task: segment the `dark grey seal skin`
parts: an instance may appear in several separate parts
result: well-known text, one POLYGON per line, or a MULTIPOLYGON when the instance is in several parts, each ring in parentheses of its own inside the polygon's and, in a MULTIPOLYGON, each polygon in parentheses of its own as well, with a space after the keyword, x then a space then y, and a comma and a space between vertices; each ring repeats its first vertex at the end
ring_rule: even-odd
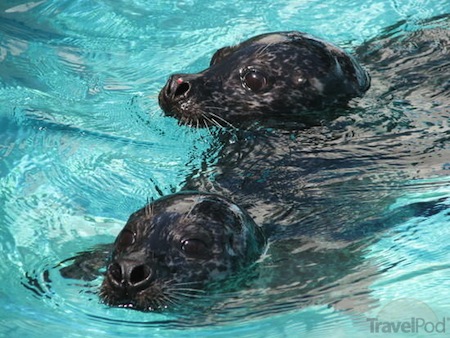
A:
POLYGON ((160 93, 160 105, 167 116, 174 116, 183 124, 198 126, 221 124, 224 128, 218 131, 218 141, 205 156, 205 165, 186 180, 186 189, 208 191, 227 196, 249 211, 258 224, 274 223, 288 225, 314 223, 319 214, 329 232, 353 237, 364 219, 372 220, 375 228, 384 227, 379 224, 391 224, 380 211, 386 209, 409 179, 426 178, 445 174, 444 158, 448 158, 448 147, 442 146, 446 135, 428 127, 448 118, 449 99, 448 74, 448 52, 449 30, 444 28, 429 29, 435 21, 449 21, 447 16, 424 24, 425 29, 399 36, 400 23, 386 29, 384 34, 359 47, 354 58, 334 47, 302 33, 286 32, 261 35, 235 46, 220 50, 213 56, 210 69, 191 75, 173 75, 160 93), (282 72, 281 80, 267 75, 264 87, 256 91, 246 88, 241 75, 243 69, 251 68, 274 69, 282 72), (369 87, 369 76, 355 59, 362 60, 373 76, 371 81, 376 84, 354 107, 340 108, 350 98, 362 95, 369 87), (302 72, 310 91, 292 90, 291 76, 302 72), (330 69, 343 60, 347 60, 347 67, 341 66, 337 76, 330 69), (211 113, 216 114, 214 108, 222 115, 211 124, 211 113), (310 114, 316 114, 321 123, 311 123, 310 114), (312 83, 320 83, 320 88, 336 88, 321 92, 312 83), (321 105, 315 105, 311 97, 321 100, 321 105), (278 95, 286 105, 280 108, 278 95), (351 191, 360 191, 359 196, 352 195, 351 191), (216 164, 210 157, 218 155, 216 164), (314 109, 318 106, 324 108, 319 112, 314 109), (247 119, 253 121, 253 125, 246 124, 247 119), (263 118, 270 115, 272 120, 268 121, 263 118), (422 108, 426 113, 417 115, 422 108), (330 98, 322 97, 325 91, 330 98), (402 110, 398 106, 410 108, 402 110))
MULTIPOLYGON (((262 253, 266 243, 264 232, 244 210, 225 198, 217 195, 185 192, 162 197, 132 214, 115 241, 110 259, 106 262, 107 270, 100 291, 100 297, 106 305, 130 308, 143 311, 157 311, 180 304, 185 299, 191 297, 195 298, 201 292, 211 291, 217 288, 223 289, 236 287, 232 283, 239 283, 262 253)), ((94 262, 95 255, 78 257, 76 262, 70 266, 61 270, 64 277, 83 279, 92 279, 96 274, 91 263, 86 265, 87 261, 94 262), (84 273, 80 266, 84 264, 89 268, 84 273)), ((100 259, 96 263, 102 265, 106 263, 100 259)))
MULTIPOLYGON (((338 308, 354 309, 356 304, 368 305, 369 285, 381 272, 365 260, 365 252, 379 232, 417 215, 426 216, 441 212, 447 205, 431 198, 427 203, 411 203, 401 207, 389 209, 394 199, 404 193, 426 190, 426 183, 415 183, 409 180, 448 174, 443 165, 450 155, 447 139, 449 131, 435 122, 448 117, 449 98, 448 81, 448 30, 427 29, 408 35, 398 33, 398 25, 387 29, 382 35, 357 49, 357 56, 371 72, 373 87, 356 103, 344 108, 346 99, 328 101, 329 107, 306 109, 307 104, 299 103, 298 108, 272 114, 270 108, 267 116, 241 105, 233 108, 234 102, 219 94, 217 102, 211 99, 198 110, 175 110, 178 104, 200 104, 197 92, 210 93, 209 85, 218 88, 211 71, 238 71, 234 87, 244 93, 250 102, 257 102, 259 94, 244 86, 238 69, 226 66, 240 54, 239 47, 219 51, 208 70, 194 75, 195 81, 186 85, 190 76, 184 76, 171 91, 178 94, 172 100, 167 90, 161 106, 168 114, 193 127, 220 124, 223 128, 211 131, 218 134, 217 141, 204 156, 204 165, 185 180, 185 188, 216 193, 229 199, 247 211, 269 239, 267 255, 257 263, 258 277, 244 287, 237 297, 229 297, 215 308, 220 315, 225 312, 227 320, 240 319, 250 313, 241 309, 254 309, 250 312, 269 313, 289 310, 313 304, 331 304, 338 308), (417 118, 417 109, 394 109, 400 105, 423 109, 422 103, 431 104, 432 111, 417 118), (209 75, 208 81, 200 81, 203 73, 209 75), (418 93, 426 93, 423 101, 418 93), (423 82, 412 81, 420 76, 423 82), (214 117, 220 110, 222 115, 214 117)), ((105 263, 106 246, 101 255, 96 251, 79 255, 72 264, 61 270, 62 275, 69 278, 92 279, 99 275, 98 268, 112 263, 105 263)), ((130 298, 108 302, 106 294, 120 295, 106 278, 103 298, 107 304, 137 308, 138 300, 130 298)), ((159 300, 141 307, 148 310, 160 307, 159 300)), ((365 85, 354 91, 354 96, 360 95, 369 82, 363 81, 365 85)), ((208 313, 215 313, 214 308, 208 307, 208 313)), ((145 223, 145 211, 140 214, 145 223)), ((361 66, 355 64, 355 69, 362 70, 361 66)), ((264 97, 272 95, 269 90, 264 97)), ((248 48, 254 43, 250 40, 248 48)))
POLYGON ((211 60, 209 68, 197 74, 173 74, 159 94, 159 104, 166 114, 178 118, 182 123, 194 126, 227 125, 240 126, 245 122, 259 120, 296 118, 300 115, 305 120, 320 121, 322 117, 319 111, 326 107, 343 107, 353 98, 363 95, 370 85, 370 79, 367 73, 354 58, 343 50, 331 44, 304 33, 293 31, 258 35, 235 46, 222 48, 215 53, 211 60))
MULTIPOLYGON (((212 60, 210 68, 192 76, 184 74, 173 75, 160 94, 160 105, 166 115, 176 117, 181 123, 196 127, 219 125, 224 128, 211 128, 218 140, 204 156, 204 165, 185 180, 185 188, 216 193, 228 197, 248 211, 257 223, 272 230, 268 254, 270 263, 262 269, 271 275, 264 285, 271 290, 270 294, 246 300, 259 309, 280 306, 286 309, 315 300, 319 303, 336 303, 324 298, 341 293, 340 300, 367 295, 368 276, 375 276, 381 272, 366 266, 363 256, 369 245, 385 230, 418 215, 426 216, 447 209, 445 201, 438 196, 426 203, 415 203, 414 199, 396 208, 393 203, 404 195, 427 192, 427 182, 419 180, 448 176, 450 149, 448 141, 449 81, 449 16, 424 23, 424 29, 405 33, 401 23, 387 28, 386 32, 356 49, 356 59, 362 60, 371 73, 373 86, 364 96, 345 108, 341 105, 352 96, 360 96, 368 87, 368 78, 351 57, 353 70, 340 74, 341 83, 353 84, 353 90, 336 91, 353 94, 340 96, 329 91, 329 100, 317 95, 317 100, 325 99, 320 112, 311 97, 318 93, 317 88, 305 97, 301 91, 291 91, 293 62, 286 55, 297 55, 297 45, 282 33, 257 37, 228 50, 220 51, 212 60), (263 61, 270 65, 264 69, 286 70, 281 81, 273 81, 282 86, 280 91, 273 90, 269 75, 253 90, 243 83, 242 71, 255 64, 262 68, 263 61), (360 276, 352 281, 344 279, 356 275, 360 276), (277 102, 279 94, 286 105, 277 102)), ((324 59, 307 54, 308 72, 318 71, 319 75, 310 75, 309 79, 320 78, 326 74, 324 59)), ((321 44, 308 40, 315 49, 321 44)), ((330 56, 325 46, 323 53, 330 56)), ((360 304, 368 301, 358 299, 360 304)))
MULTIPOLYGON (((181 296, 196 295, 196 290, 209 291, 212 285, 223 293, 229 288, 229 284, 260 257, 265 244, 265 235, 271 232, 270 227, 259 228, 255 222, 241 207, 218 195, 186 193, 162 198, 133 214, 115 242, 111 259, 106 262, 103 258, 110 248, 106 247, 77 256, 70 266, 60 269, 63 277, 90 280, 98 276, 98 269, 106 264, 107 270, 99 295, 105 304, 146 311, 159 310, 177 305, 181 296)), ((236 46, 220 49, 213 57, 210 68, 197 75, 174 75, 160 94, 160 104, 186 123, 196 126, 205 126, 219 124, 242 126, 241 119, 253 123, 255 118, 266 120, 277 118, 297 118, 300 113, 304 118, 312 111, 318 111, 326 106, 344 107, 350 99, 363 94, 370 85, 369 76, 353 58, 338 47, 300 32, 281 32, 261 35, 236 46)), ((241 193, 227 194, 232 199, 240 200, 241 193)), ((313 120, 324 118, 313 113, 313 120)), ((258 194, 258 188, 251 194, 258 194)))

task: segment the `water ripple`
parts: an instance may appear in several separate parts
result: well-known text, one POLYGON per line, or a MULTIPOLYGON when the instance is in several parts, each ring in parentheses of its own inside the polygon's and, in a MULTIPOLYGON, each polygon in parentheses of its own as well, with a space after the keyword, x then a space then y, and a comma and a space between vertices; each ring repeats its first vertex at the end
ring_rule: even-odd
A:
POLYGON ((0 160, 0 261, 1 333, 10 336, 25 336, 42 332, 48 337, 65 335, 85 337, 157 335, 162 336, 252 334, 259 328, 266 335, 354 336, 368 331, 366 326, 354 327, 355 320, 399 297, 423 297, 433 308, 449 311, 445 293, 449 288, 448 237, 450 184, 448 154, 449 126, 447 78, 436 84, 437 76, 448 70, 449 63, 436 64, 432 57, 439 39, 432 45, 409 46, 418 53, 393 63, 392 54, 377 54, 380 46, 396 49, 404 32, 418 31, 410 36, 421 37, 428 33, 416 28, 448 26, 448 15, 429 23, 423 19, 449 11, 446 1, 358 1, 344 2, 300 1, 239 3, 188 1, 78 1, 61 0, 21 3, 0 2, 0 160), (61 278, 58 264, 81 251, 91 250, 98 244, 112 242, 130 213, 150 199, 179 189, 186 177, 205 162, 213 168, 218 152, 207 152, 214 139, 207 131, 192 131, 163 116, 157 104, 157 93, 171 72, 199 71, 207 66, 212 51, 261 32, 299 28, 334 41, 349 49, 380 34, 372 50, 355 50, 374 74, 383 71, 385 76, 376 75, 370 94, 359 102, 354 114, 338 119, 319 135, 298 137, 312 158, 353 159, 354 167, 324 169, 302 188, 304 193, 315 200, 308 207, 269 210, 288 223, 294 219, 320 235, 334 226, 350 227, 377 221, 381 234, 368 226, 358 236, 330 241, 305 238, 287 224, 272 238, 267 256, 260 263, 260 274, 247 289, 231 294, 213 295, 200 304, 187 304, 189 313, 147 313, 111 308, 99 303, 97 292, 102 278, 89 283, 61 278), (336 209, 353 218, 329 219, 336 209), (358 211, 354 207, 355 196, 368 202, 358 211), (354 175, 363 178, 355 184, 347 184, 354 175), (332 202, 323 191, 341 197, 332 202), (375 210, 383 205, 387 212, 381 216, 375 210), (416 70, 407 76, 402 71, 412 67, 416 70), (393 80, 385 84, 386 73, 393 80))

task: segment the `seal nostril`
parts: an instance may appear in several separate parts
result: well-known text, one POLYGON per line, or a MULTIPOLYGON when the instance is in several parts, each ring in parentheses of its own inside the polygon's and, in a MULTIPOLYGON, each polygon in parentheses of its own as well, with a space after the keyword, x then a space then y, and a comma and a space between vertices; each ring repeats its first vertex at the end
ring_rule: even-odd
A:
POLYGON ((120 265, 116 263, 113 264, 109 266, 109 273, 113 280, 119 283, 122 281, 122 270, 120 265))
POLYGON ((189 83, 185 82, 182 82, 182 83, 178 85, 175 91, 174 95, 175 97, 184 95, 185 94, 189 91, 190 87, 189 83))
POLYGON ((134 285, 139 283, 148 279, 151 273, 151 272, 150 268, 146 265, 139 265, 132 269, 130 276, 130 284, 134 285))
POLYGON ((109 279, 115 286, 120 288, 139 287, 144 284, 143 282, 149 281, 152 273, 151 269, 148 265, 144 264, 136 264, 136 262, 129 260, 122 260, 114 263, 109 266, 108 271, 109 279))
POLYGON ((164 89, 164 93, 168 98, 171 95, 172 91, 172 80, 169 79, 169 80, 165 86, 164 89))

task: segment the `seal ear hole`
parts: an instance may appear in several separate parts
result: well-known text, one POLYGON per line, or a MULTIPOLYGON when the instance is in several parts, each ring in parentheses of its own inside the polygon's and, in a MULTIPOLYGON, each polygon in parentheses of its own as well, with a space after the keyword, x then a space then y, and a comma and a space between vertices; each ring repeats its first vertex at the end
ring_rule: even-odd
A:
POLYGON ((188 256, 197 258, 201 258, 207 256, 208 252, 209 252, 208 247, 204 241, 197 239, 186 239, 181 242, 181 250, 188 256))

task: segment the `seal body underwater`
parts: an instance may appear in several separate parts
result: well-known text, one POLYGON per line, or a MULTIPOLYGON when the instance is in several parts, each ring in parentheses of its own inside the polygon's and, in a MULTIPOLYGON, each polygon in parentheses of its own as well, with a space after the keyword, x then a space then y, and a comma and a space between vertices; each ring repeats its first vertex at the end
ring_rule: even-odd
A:
POLYGON ((260 36, 216 53, 209 68, 197 74, 173 74, 160 93, 160 105, 165 114, 193 127, 209 127, 217 136, 217 141, 204 155, 204 164, 185 179, 185 189, 211 192, 228 197, 247 210, 257 223, 271 229, 268 255, 273 265, 262 268, 263 272, 270 272, 272 297, 264 297, 255 307, 264 308, 264 302, 272 304, 304 304, 307 300, 323 298, 320 302, 331 303, 324 299, 348 287, 348 294, 340 297, 346 301, 356 295, 368 295, 369 278, 379 273, 367 265, 363 257, 368 247, 383 231, 419 215, 428 215, 447 208, 440 198, 431 199, 425 203, 404 197, 426 188, 422 180, 446 175, 446 161, 450 156, 450 149, 446 141, 449 101, 448 70, 448 52, 449 30, 432 28, 434 22, 427 22, 419 32, 398 34, 398 25, 388 27, 382 35, 357 48, 355 58, 345 55, 348 67, 341 66, 337 78, 325 64, 336 65, 337 55, 329 52, 331 48, 315 39, 307 40, 316 48, 314 54, 305 53, 297 70, 290 55, 304 55, 288 32, 260 36), (285 71, 281 78, 250 73, 249 77, 241 75, 254 68, 285 71), (300 73, 304 69, 300 83, 305 85, 305 92, 292 90, 292 75, 300 73), (364 69, 371 71, 370 83, 377 85, 369 90, 369 78, 364 69), (358 272, 361 279, 348 280, 358 272), (363 60, 364 68, 360 66, 356 60, 363 60), (277 89, 270 84, 282 84, 277 89), (327 88, 327 80, 334 85, 327 88), (282 96, 282 105, 276 100, 282 96), (403 199, 407 203, 394 203, 403 199))
MULTIPOLYGON (((417 138, 421 129, 412 119, 400 117, 387 125, 385 115, 371 112, 363 106, 377 104, 383 108, 386 101, 375 98, 359 99, 363 108, 352 107, 352 99, 362 96, 370 87, 370 77, 353 57, 332 45, 299 32, 283 32, 261 35, 233 47, 227 47, 216 52, 209 68, 197 74, 176 74, 170 77, 159 96, 160 105, 167 115, 177 118, 181 123, 196 127, 222 126, 217 133, 220 142, 204 155, 204 166, 185 179, 185 189, 204 191, 222 196, 227 202, 218 202, 223 212, 215 213, 213 208, 205 208, 193 218, 194 228, 197 221, 212 217, 213 229, 240 214, 253 247, 250 254, 228 255, 230 243, 225 241, 225 254, 212 257, 214 264, 223 259, 230 268, 208 269, 195 257, 187 257, 181 241, 170 242, 165 229, 173 226, 181 232, 189 228, 183 220, 200 201, 202 195, 169 199, 158 207, 144 209, 131 216, 128 224, 118 237, 100 295, 107 304, 146 310, 162 309, 177 291, 169 286, 170 280, 191 283, 203 290, 209 282, 209 275, 216 281, 226 280, 243 266, 256 260, 264 245, 264 238, 255 222, 270 234, 269 259, 263 260, 261 272, 269 274, 270 283, 260 282, 271 292, 244 299, 248 304, 252 303, 259 309, 276 304, 287 310, 291 306, 296 308, 320 297, 345 284, 354 294, 365 295, 366 276, 377 274, 358 267, 365 266, 364 251, 372 239, 370 235, 415 214, 406 210, 384 212, 393 199, 402 192, 402 183, 417 177, 426 177, 433 170, 439 171, 440 160, 448 149, 443 147, 435 157, 423 151, 440 136, 430 133, 428 138, 417 138), (169 262, 167 248, 173 248, 174 263, 169 262), (335 282, 353 275, 356 281, 335 282), (414 126, 405 133, 400 132, 403 125, 414 126), (166 210, 177 210, 180 205, 173 218, 169 217, 166 210), (161 238, 162 247, 149 238, 161 238), (142 236, 140 228, 153 230, 142 236), (174 204, 169 208, 165 203, 171 200, 174 204), (232 257, 240 257, 235 266, 232 257), (182 273, 170 276, 179 268, 182 273), (217 161, 211 161, 211 156, 218 156, 217 161)), ((383 68, 377 69, 378 60, 372 58, 374 49, 362 47, 362 59, 375 71, 377 84, 384 77, 383 68)), ((205 240, 199 237, 195 251, 203 251, 205 240)), ((436 62, 444 68, 448 62, 438 56, 436 62)), ((66 277, 78 278, 69 268, 66 277)), ((209 231, 200 224, 200 232, 209 231)), ((375 39, 369 45, 378 46, 375 39)))
MULTIPOLYGON (((265 247, 266 229, 260 228, 241 206, 234 204, 231 200, 242 201, 242 192, 222 197, 216 194, 184 193, 164 197, 133 214, 117 238, 108 261, 97 260, 96 253, 77 256, 71 265, 61 269, 61 274, 67 278, 92 279, 96 277, 95 269, 106 264, 107 269, 100 291, 100 298, 108 305, 147 311, 158 310, 178 304, 180 296, 196 295, 196 290, 210 290, 212 285, 226 290, 228 282, 241 273, 248 273, 249 267, 257 261, 265 247), (85 263, 89 261, 98 263, 97 268, 85 263)), ((320 110, 329 105, 343 107, 354 97, 360 96, 368 89, 370 82, 369 76, 352 56, 335 46, 300 32, 283 32, 260 35, 237 46, 220 49, 213 57, 210 68, 197 75, 173 75, 159 96, 161 105, 186 123, 195 126, 222 125, 241 125, 243 121, 252 123, 256 119, 296 118, 296 114, 320 110)), ((312 113, 314 120, 323 118, 312 113)))

